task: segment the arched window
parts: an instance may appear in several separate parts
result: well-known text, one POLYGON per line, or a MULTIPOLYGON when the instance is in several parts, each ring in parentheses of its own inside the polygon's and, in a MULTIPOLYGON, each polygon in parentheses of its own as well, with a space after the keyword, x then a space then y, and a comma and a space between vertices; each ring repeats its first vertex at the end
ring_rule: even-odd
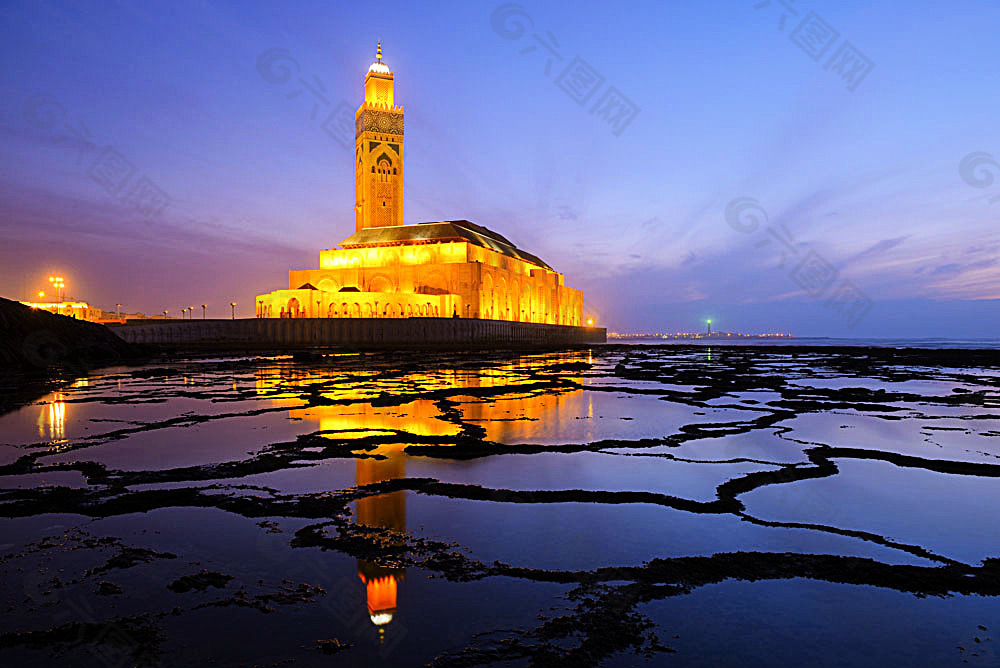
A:
POLYGON ((392 284, 387 277, 379 275, 372 278, 369 284, 369 292, 385 293, 394 291, 392 284))

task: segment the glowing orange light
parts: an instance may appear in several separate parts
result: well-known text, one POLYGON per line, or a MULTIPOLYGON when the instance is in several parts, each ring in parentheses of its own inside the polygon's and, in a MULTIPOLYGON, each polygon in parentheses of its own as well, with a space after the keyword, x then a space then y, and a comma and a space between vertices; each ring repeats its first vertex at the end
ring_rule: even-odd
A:
POLYGON ((594 322, 593 318, 588 318, 587 320, 587 324, 588 326, 592 326, 594 323, 594 322))
POLYGON ((360 573, 359 577, 366 583, 366 590, 368 609, 372 622, 378 626, 385 625, 391 621, 396 610, 397 590, 397 582, 394 574, 379 578, 367 579, 360 573))

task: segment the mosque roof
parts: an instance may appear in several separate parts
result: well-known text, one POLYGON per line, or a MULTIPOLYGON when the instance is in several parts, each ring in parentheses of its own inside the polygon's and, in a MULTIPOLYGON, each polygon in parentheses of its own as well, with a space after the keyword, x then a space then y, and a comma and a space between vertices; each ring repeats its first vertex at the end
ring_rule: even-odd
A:
POLYGON ((465 220, 456 220, 381 227, 373 227, 362 229, 341 242, 343 248, 352 248, 390 245, 404 245, 420 243, 440 243, 458 241, 466 241, 550 270, 553 268, 536 256, 520 249, 503 236, 484 227, 465 220))

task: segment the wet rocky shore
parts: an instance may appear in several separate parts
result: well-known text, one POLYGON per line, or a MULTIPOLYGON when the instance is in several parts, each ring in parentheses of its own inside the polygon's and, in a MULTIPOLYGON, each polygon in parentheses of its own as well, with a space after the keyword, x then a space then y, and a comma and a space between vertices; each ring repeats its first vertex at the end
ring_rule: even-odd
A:
POLYGON ((994 519, 1000 497, 1000 364, 995 351, 868 348, 637 346, 608 345, 535 353, 340 353, 179 359, 97 369, 62 379, 37 400, 15 402, 0 419, 1 660, 6 665, 433 665, 714 665, 733 663, 992 665, 1000 584, 1000 532, 994 519))

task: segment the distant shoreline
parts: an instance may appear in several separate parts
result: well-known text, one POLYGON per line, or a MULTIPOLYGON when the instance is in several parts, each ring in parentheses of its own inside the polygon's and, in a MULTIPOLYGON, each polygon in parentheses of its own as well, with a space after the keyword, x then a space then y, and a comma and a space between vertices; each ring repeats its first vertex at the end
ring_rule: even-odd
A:
POLYGON ((936 350, 943 349, 1000 350, 1000 338, 944 338, 940 337, 906 338, 847 338, 825 337, 757 337, 753 336, 731 337, 704 337, 698 338, 637 336, 639 337, 618 337, 612 338, 609 334, 607 345, 653 346, 658 345, 680 346, 687 345, 703 347, 716 346, 724 347, 739 346, 823 348, 883 348, 936 350))

